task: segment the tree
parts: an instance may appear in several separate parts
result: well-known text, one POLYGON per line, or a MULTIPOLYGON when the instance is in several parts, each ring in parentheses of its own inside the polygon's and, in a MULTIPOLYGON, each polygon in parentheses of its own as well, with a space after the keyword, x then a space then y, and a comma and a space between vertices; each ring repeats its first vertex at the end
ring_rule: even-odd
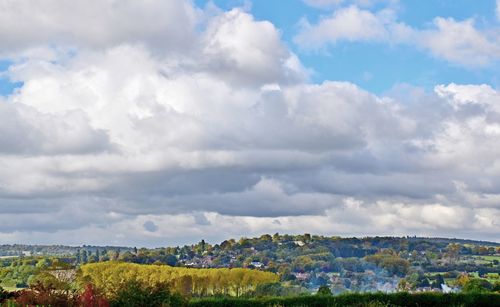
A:
POLYGON ((46 258, 44 258, 40 259, 36 264, 36 267, 42 269, 44 269, 50 266, 51 264, 51 263, 50 259, 46 258))
POLYGON ((86 250, 83 250, 81 254, 81 262, 83 263, 87 263, 88 261, 88 255, 86 250))
POLYGON ((320 286, 318 290, 317 295, 325 296, 329 296, 332 295, 331 289, 327 286, 325 285, 321 285, 323 286, 320 286))
POLYGON ((405 276, 409 270, 410 264, 407 260, 403 259, 397 255, 394 250, 390 249, 386 249, 379 252, 373 255, 366 256, 365 259, 366 261, 374 263, 378 266, 386 270, 391 274, 393 274, 401 276, 405 276))
POLYGON ((105 249, 104 249, 100 252, 100 256, 99 260, 102 261, 108 261, 109 259, 109 255, 107 250, 105 249))
POLYGON ((462 273, 457 277, 455 282, 458 286, 463 287, 468 283, 471 279, 468 274, 464 273, 462 273))
POLYGON ((449 256, 453 258, 458 257, 459 253, 461 249, 461 245, 456 243, 450 243, 446 248, 448 255, 449 256))
POLYGON ((119 259, 120 254, 120 250, 118 249, 114 251, 113 255, 112 260, 116 260, 115 261, 119 259))
POLYGON ((133 280, 126 283, 118 292, 114 300, 111 301, 111 306, 123 307, 146 306, 181 306, 185 304, 183 298, 178 295, 172 294, 170 292, 167 285, 163 284, 159 284, 152 286, 145 286, 138 282, 133 280))
POLYGON ((443 276, 441 274, 437 274, 435 279, 432 284, 431 287, 437 289, 441 289, 443 284, 445 284, 445 282, 443 276))
POLYGON ((55 276, 48 272, 44 271, 39 274, 35 275, 34 277, 30 279, 30 287, 35 287, 46 289, 50 289, 68 294, 71 290, 71 285, 67 282, 59 279, 55 276))
POLYGON ((465 283, 461 290, 464 292, 472 292, 476 293, 481 292, 489 292, 494 287, 487 281, 488 280, 475 278, 476 279, 471 279, 465 283))
POLYGON ((398 291, 404 292, 408 292, 408 291, 412 290, 412 284, 405 279, 404 278, 400 280, 397 287, 398 291))
POLYGON ((165 262, 167 265, 174 266, 177 264, 177 258, 173 255, 170 254, 165 256, 165 262))
POLYGON ((252 291, 260 284, 274 282, 278 282, 278 275, 268 272, 238 268, 234 269, 192 269, 166 266, 164 265, 158 266, 144 265, 129 263, 104 262, 81 265, 80 283, 85 284, 92 283, 98 289, 102 290, 104 295, 109 298, 114 297, 121 288, 129 281, 134 280, 146 286, 153 286, 159 284, 170 284, 175 291, 187 295, 203 295, 206 293, 217 293, 238 296, 252 291))
POLYGON ((78 301, 79 305, 77 306, 86 307, 109 307, 109 302, 101 295, 95 290, 92 284, 89 284, 85 286, 85 290, 83 291, 79 297, 78 301))

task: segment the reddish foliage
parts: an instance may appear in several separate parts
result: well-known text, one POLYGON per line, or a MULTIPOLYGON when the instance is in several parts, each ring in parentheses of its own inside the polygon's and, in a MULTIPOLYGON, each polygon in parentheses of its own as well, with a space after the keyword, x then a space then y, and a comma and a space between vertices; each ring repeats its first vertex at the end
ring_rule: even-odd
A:
POLYGON ((12 294, 10 298, 14 301, 16 305, 30 307, 40 306, 63 307, 109 307, 110 305, 108 301, 96 291, 92 285, 90 284, 86 286, 84 291, 80 295, 76 295, 73 293, 69 293, 58 290, 51 287, 47 287, 40 284, 36 284, 29 289, 18 291, 12 294))
POLYGON ((109 307, 109 302, 103 297, 96 292, 92 284, 88 284, 85 288, 84 292, 80 295, 78 302, 79 302, 79 306, 86 307, 109 307))
POLYGON ((67 293, 63 293, 54 289, 50 287, 44 287, 41 283, 33 286, 29 289, 18 291, 16 294, 15 302, 21 306, 46 306, 59 307, 76 306, 75 301, 73 297, 67 293))

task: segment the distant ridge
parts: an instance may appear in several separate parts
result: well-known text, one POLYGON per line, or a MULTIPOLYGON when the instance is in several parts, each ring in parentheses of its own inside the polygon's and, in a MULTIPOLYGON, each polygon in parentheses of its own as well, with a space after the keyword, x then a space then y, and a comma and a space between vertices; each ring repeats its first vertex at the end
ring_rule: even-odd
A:
MULTIPOLYGON (((125 246, 113 246, 107 245, 103 246, 93 245, 87 245, 77 246, 56 244, 52 245, 12 244, 4 244, 0 246, 0 256, 38 255, 72 255, 83 249, 90 251, 103 250, 119 251, 123 252, 128 251, 132 251, 135 247, 125 246)), ((499 242, 455 238, 433 237, 401 236, 375 236, 353 237, 329 236, 305 234, 314 239, 335 239, 343 241, 375 241, 380 239, 397 241, 406 240, 409 242, 421 242, 452 243, 478 245, 495 246, 500 246, 499 242)), ((298 237, 303 235, 296 235, 280 234, 280 236, 298 237)), ((260 237, 243 237, 249 239, 256 239, 260 237)), ((234 238, 230 238, 220 243, 230 240, 238 240, 234 238)), ((191 246, 189 243, 183 246, 191 246)), ((175 247, 166 245, 164 247, 175 247)))

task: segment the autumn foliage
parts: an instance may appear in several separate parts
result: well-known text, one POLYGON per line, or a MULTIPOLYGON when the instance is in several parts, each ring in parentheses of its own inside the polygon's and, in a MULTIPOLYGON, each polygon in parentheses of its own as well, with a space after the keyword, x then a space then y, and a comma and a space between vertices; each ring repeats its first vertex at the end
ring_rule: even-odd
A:
POLYGON ((86 264, 81 267, 81 277, 82 283, 90 283, 102 291, 103 295, 108 298, 112 298, 116 296, 123 287, 130 281, 137 281, 138 283, 150 286, 165 285, 174 293, 178 293, 184 296, 198 297, 210 295, 222 295, 239 296, 252 291, 260 284, 277 282, 279 279, 278 275, 270 272, 238 268, 228 269, 200 269, 173 267, 165 265, 142 265, 129 263, 111 262, 86 264))

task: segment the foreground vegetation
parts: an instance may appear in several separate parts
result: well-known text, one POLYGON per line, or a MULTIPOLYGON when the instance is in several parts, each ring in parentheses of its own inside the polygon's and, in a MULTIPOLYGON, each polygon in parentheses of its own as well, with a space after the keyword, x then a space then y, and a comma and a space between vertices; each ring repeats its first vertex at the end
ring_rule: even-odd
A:
POLYGON ((216 307, 243 306, 311 306, 370 306, 374 307, 391 306, 413 306, 417 307, 428 306, 482 306, 487 307, 500 306, 500 294, 450 294, 428 293, 411 294, 407 293, 395 293, 391 294, 377 293, 372 293, 358 294, 345 294, 334 296, 324 295, 320 295, 296 297, 271 297, 246 299, 230 298, 210 298, 198 300, 192 300, 188 305, 195 307, 212 306, 216 307))
POLYGON ((12 293, 0 291, 0 306, 11 307, 38 306, 67 307, 161 307, 169 306, 190 307, 226 307, 251 306, 274 307, 311 306, 357 306, 361 307, 408 306, 416 307, 431 306, 459 306, 464 307, 471 306, 496 307, 500 306, 500 294, 490 293, 460 293, 456 294, 426 293, 411 294, 403 292, 390 294, 380 293, 367 293, 361 294, 357 293, 345 294, 335 296, 322 294, 293 297, 226 297, 222 296, 205 298, 192 298, 171 292, 166 285, 147 286, 135 281, 129 281, 114 294, 109 297, 103 295, 91 285, 87 285, 81 293, 71 294, 39 285, 28 290, 12 293))

